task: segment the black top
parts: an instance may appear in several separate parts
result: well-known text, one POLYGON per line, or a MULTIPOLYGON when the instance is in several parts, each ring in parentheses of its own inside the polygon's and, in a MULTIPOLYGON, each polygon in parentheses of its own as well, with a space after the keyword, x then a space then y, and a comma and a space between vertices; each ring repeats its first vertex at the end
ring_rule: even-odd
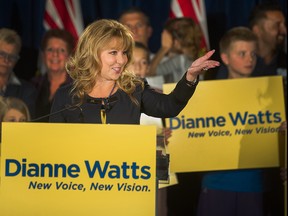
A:
POLYGON ((30 83, 22 79, 19 79, 18 77, 18 79, 20 83, 19 84, 9 83, 4 93, 4 97, 15 97, 20 99, 25 102, 29 110, 30 114, 32 118, 35 116, 35 106, 37 94, 37 92, 33 85, 30 83))
POLYGON ((263 58, 262 58, 258 56, 255 68, 252 74, 253 77, 264 76, 278 75, 282 75, 287 76, 281 71, 285 70, 287 75, 287 55, 284 51, 280 50, 270 63, 268 64, 265 63, 263 58))
MULTIPOLYGON (((43 118, 40 117, 42 117, 50 113, 50 112, 52 105, 52 100, 49 100, 50 96, 50 88, 51 84, 48 78, 48 73, 46 73, 43 75, 34 77, 31 81, 34 85, 36 88, 38 93, 36 101, 36 112, 35 116, 36 118, 40 118, 40 122, 49 122, 49 117, 43 118)), ((59 86, 63 86, 67 84, 72 82, 72 79, 67 74, 67 77, 64 83, 63 83, 59 86)))
MULTIPOLYGON (((175 88, 171 93, 167 95, 159 93, 150 87, 146 81, 144 81, 144 90, 138 85, 133 95, 139 103, 139 106, 132 102, 128 95, 123 91, 119 89, 116 93, 113 94, 109 100, 109 106, 104 106, 106 113, 106 123, 119 124, 139 124, 140 120, 140 116, 142 112, 150 116, 164 118, 177 116, 185 106, 195 91, 197 85, 190 87, 186 84, 186 73, 181 80, 177 84, 175 88)), ((73 85, 69 84, 61 88, 56 92, 50 115, 50 122, 89 123, 102 123, 100 111, 102 106, 101 104, 102 99, 98 98, 92 98, 87 96, 84 103, 79 107, 66 108, 70 106, 74 106, 70 92, 73 85)))

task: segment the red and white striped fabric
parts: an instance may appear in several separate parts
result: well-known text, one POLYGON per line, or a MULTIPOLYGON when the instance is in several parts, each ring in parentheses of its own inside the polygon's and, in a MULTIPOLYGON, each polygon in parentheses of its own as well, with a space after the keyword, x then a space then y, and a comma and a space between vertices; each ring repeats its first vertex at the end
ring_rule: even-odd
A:
POLYGON ((202 43, 202 47, 206 47, 206 49, 209 49, 209 43, 208 30, 206 17, 205 2, 204 0, 172 0, 171 2, 170 15, 171 18, 180 17, 191 17, 195 22, 199 24, 203 33, 204 37, 202 43))
POLYGON ((80 2, 79 0, 46 0, 46 6, 44 16, 44 26, 46 30, 51 29, 57 28, 61 29, 65 29, 71 33, 77 41, 84 28, 80 2))

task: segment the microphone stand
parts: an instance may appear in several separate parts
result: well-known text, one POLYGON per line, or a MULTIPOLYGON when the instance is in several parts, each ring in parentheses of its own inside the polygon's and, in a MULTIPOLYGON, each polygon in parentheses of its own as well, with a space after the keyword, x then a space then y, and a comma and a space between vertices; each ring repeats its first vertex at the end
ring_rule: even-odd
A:
POLYGON ((66 105, 66 107, 60 110, 56 111, 52 113, 46 114, 48 115, 41 116, 37 118, 31 120, 30 122, 36 122, 38 121, 54 115, 58 114, 67 110, 73 110, 78 109, 80 110, 80 114, 82 122, 83 122, 83 115, 82 108, 80 106, 76 105, 66 105))

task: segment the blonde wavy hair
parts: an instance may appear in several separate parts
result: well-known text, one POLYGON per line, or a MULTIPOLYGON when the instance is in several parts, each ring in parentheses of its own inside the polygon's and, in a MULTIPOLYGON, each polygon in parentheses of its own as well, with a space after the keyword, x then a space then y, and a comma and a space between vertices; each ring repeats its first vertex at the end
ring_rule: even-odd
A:
POLYGON ((23 114, 26 118, 26 121, 30 121, 30 113, 27 106, 24 101, 23 101, 20 99, 12 97, 4 97, 0 96, 0 122, 2 122, 5 116, 9 110, 14 109, 18 111, 23 114))
POLYGON ((132 95, 136 89, 137 85, 141 85, 143 88, 143 81, 132 73, 126 70, 131 62, 133 54, 134 42, 131 32, 125 26, 114 20, 102 19, 94 22, 85 29, 78 42, 73 56, 69 60, 66 65, 66 69, 73 80, 73 87, 71 92, 73 97, 80 106, 84 101, 85 95, 91 92, 96 83, 96 79, 101 72, 102 64, 100 58, 100 54, 110 41, 117 39, 120 48, 126 51, 128 60, 120 77, 116 82, 118 87, 119 88, 129 95, 129 96, 134 103, 138 104, 136 100, 132 95))

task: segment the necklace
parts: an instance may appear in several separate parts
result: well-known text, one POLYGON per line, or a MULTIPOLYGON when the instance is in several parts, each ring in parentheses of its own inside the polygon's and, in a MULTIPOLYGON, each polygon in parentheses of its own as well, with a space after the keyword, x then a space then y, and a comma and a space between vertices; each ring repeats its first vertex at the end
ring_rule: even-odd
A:
POLYGON ((110 98, 116 86, 116 82, 115 82, 113 87, 107 98, 103 98, 102 101, 103 104, 102 104, 100 112, 101 116, 101 120, 102 124, 106 124, 106 112, 110 110, 111 109, 110 102, 110 98))

